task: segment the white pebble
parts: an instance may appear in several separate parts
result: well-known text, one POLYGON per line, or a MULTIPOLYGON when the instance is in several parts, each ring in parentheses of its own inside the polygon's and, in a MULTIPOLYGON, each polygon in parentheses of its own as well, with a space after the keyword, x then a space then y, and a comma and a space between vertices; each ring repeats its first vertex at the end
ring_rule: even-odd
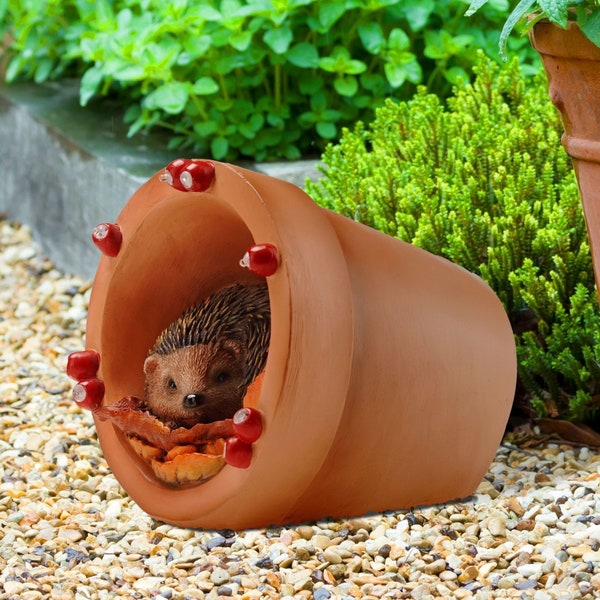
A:
POLYGON ((230 580, 230 576, 229 572, 221 568, 217 568, 213 570, 210 576, 210 580, 217 585, 220 585, 230 580))
POLYGON ((553 512, 549 511, 547 512, 543 512, 537 515, 535 519, 537 523, 542 523, 545 525, 550 526, 555 525, 558 521, 558 515, 553 512))

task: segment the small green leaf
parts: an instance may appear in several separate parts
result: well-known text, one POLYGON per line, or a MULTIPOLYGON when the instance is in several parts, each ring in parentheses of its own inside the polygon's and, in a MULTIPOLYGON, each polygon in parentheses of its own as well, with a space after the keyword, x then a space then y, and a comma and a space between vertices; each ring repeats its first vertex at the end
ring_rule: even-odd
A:
POLYGON ((128 8, 121 10, 117 15, 117 25, 118 29, 125 30, 130 27, 130 25, 133 19, 133 12, 128 8))
POLYGON ((289 27, 283 27, 281 28, 273 29, 266 32, 263 39, 268 46, 277 54, 284 54, 288 49, 293 39, 293 33, 289 27))
POLYGON ((297 146, 290 144, 285 148, 284 155, 287 160, 297 160, 301 158, 301 153, 297 146))
POLYGON ((336 46, 330 56, 319 59, 319 67, 326 71, 341 74, 347 74, 352 75, 359 74, 366 71, 367 67, 365 63, 359 60, 351 59, 350 55, 347 49, 341 46, 336 46))
POLYGON ((335 137, 337 133, 337 129, 335 124, 330 122, 324 122, 322 121, 317 123, 315 128, 317 132, 322 138, 327 139, 331 139, 335 137))
POLYGON ((388 40, 388 48, 396 50, 405 50, 409 48, 410 44, 410 40, 407 34, 403 30, 398 28, 394 28, 390 33, 388 40))
POLYGON ((466 46, 472 42, 472 36, 468 35, 464 35, 453 36, 445 30, 437 31, 427 30, 424 35, 425 43, 424 55, 435 60, 443 60, 448 59, 457 54, 466 46))
POLYGON ((355 75, 363 73, 367 70, 367 65, 363 62, 359 60, 351 59, 346 65, 344 71, 346 74, 355 75))
POLYGON ((248 31, 233 31, 229 38, 229 44, 235 49, 240 52, 244 52, 249 47, 252 40, 252 33, 248 31))
POLYGON ((488 0, 472 0, 465 14, 467 17, 471 16, 478 10, 488 2, 488 0))
POLYGON ((201 138, 205 138, 215 134, 218 127, 216 121, 199 121, 194 124, 194 132, 198 134, 201 138))
POLYGON ((397 88, 403 85, 407 78, 407 73, 406 69, 404 65, 400 65, 389 63, 384 64, 384 70, 388 81, 392 87, 397 88))
POLYGON ((577 10, 577 19, 582 31, 595 45, 600 47, 600 11, 596 12, 589 12, 586 8, 579 6, 577 10))
POLYGON ((319 53, 315 46, 307 42, 301 42, 291 47, 287 53, 286 57, 290 63, 301 68, 317 68, 319 64, 319 53))
POLYGON ((185 53, 189 54, 192 59, 202 56, 211 47, 212 41, 210 35, 200 35, 202 36, 188 38, 183 41, 183 49, 185 53))
POLYGON ((538 4, 549 20, 553 23, 561 27, 565 28, 567 24, 569 6, 573 4, 573 0, 538 0, 538 4))
POLYGON ((39 61, 36 67, 34 77, 34 81, 39 84, 45 81, 49 78, 51 72, 54 64, 53 60, 48 57, 45 57, 39 61))
POLYGON ((343 16, 346 11, 345 3, 341 2, 318 2, 319 12, 319 23, 323 32, 328 31, 333 26, 335 22, 343 16))
POLYGON ((318 117, 313 111, 308 111, 301 114, 298 119, 299 124, 304 128, 308 128, 314 124, 318 121, 318 117))
POLYGON ((325 71, 330 72, 336 72, 337 62, 334 58, 330 57, 324 57, 319 59, 319 64, 318 62, 319 67, 325 71))
MULTIPOLYGON (((413 54, 413 60, 408 61, 403 64, 404 69, 406 74, 406 78, 415 85, 421 83, 423 76, 422 68, 419 62, 415 59, 413 54)), ((411 54, 410 52, 405 54, 411 54)))
POLYGON ((127 134, 127 138, 131 138, 144 128, 146 121, 145 117, 141 116, 133 122, 128 129, 127 134))
POLYGON ((96 16, 98 23, 101 27, 106 26, 114 19, 114 14, 112 8, 111 2, 108 0, 96 0, 95 6, 96 8, 96 16))
POLYGON ((268 113, 267 116, 267 123, 273 127, 281 129, 284 126, 285 122, 280 116, 272 113, 268 113))
POLYGON ((424 50, 424 55, 434 60, 441 60, 449 57, 449 54, 447 53, 442 35, 450 36, 447 32, 443 31, 426 30, 424 34, 425 47, 424 50))
POLYGON ((358 26, 358 33, 362 43, 366 50, 372 54, 379 54, 385 46, 385 40, 383 32, 380 25, 375 22, 369 22, 358 26))
POLYGON ((133 104, 126 109, 124 116, 124 120, 126 123, 130 123, 136 120, 140 116, 141 112, 141 108, 139 104, 133 104))
POLYGON ((447 81, 448 81, 454 85, 458 85, 460 81, 465 82, 469 81, 469 77, 466 71, 462 67, 454 66, 447 69, 444 69, 443 74, 447 81))
POLYGON ((301 93, 306 95, 311 96, 323 88, 324 81, 322 77, 308 77, 302 78, 299 82, 299 88, 301 93))
POLYGON ((351 76, 344 76, 338 77, 334 80, 334 88, 339 95, 343 96, 350 97, 355 95, 358 90, 358 83, 355 77, 351 76))
POLYGON ((217 93, 220 89, 218 84, 212 77, 206 76, 198 79, 194 84, 192 89, 192 93, 199 95, 209 95, 217 93))
POLYGON ((16 79, 22 68, 22 55, 17 55, 10 60, 6 69, 5 78, 8 83, 12 82, 16 79))
POLYGON ((146 97, 143 102, 145 108, 152 110, 162 110, 169 114, 178 114, 183 111, 188 100, 191 85, 186 82, 172 82, 163 85, 157 88, 146 97))
POLYGON ((92 67, 86 71, 82 77, 80 83, 80 102, 81 106, 86 106, 89 101, 97 91, 99 86, 102 81, 103 77, 102 71, 97 67, 92 67))
POLYGON ((411 30, 415 32, 422 30, 426 25, 431 15, 435 9, 435 0, 421 0, 418 2, 408 2, 406 7, 404 9, 404 14, 411 30))
POLYGON ((521 0, 515 8, 506 21, 501 32, 499 40, 499 48, 501 56, 506 60, 506 46, 508 37, 516 25, 530 10, 533 5, 537 0, 521 0))
POLYGON ((132 64, 124 60, 122 60, 120 65, 115 65, 110 73, 111 77, 118 81, 129 82, 140 81, 146 78, 147 74, 145 69, 142 65, 132 64))
POLYGON ((229 143, 227 139, 223 137, 217 137, 211 141, 211 154, 213 158, 217 160, 224 159, 227 155, 229 148, 229 143))
POLYGON ((386 79, 382 75, 378 74, 372 74, 366 73, 361 76, 360 81, 363 88, 371 92, 375 96, 381 96, 385 95, 386 90, 387 86, 386 79))
POLYGON ((221 15, 224 17, 237 16, 237 13, 243 4, 238 0, 222 0, 221 5, 221 15))
POLYGON ((322 92, 311 95, 310 102, 311 109, 316 113, 320 113, 326 109, 327 105, 327 96, 322 92))
POLYGON ((199 6, 195 7, 194 6, 190 12, 207 21, 220 21, 222 17, 220 12, 211 6, 207 4, 202 4, 199 6))
POLYGON ((243 136, 249 139, 254 139, 257 133, 264 125, 264 116, 257 114, 253 114, 250 118, 239 125, 238 130, 243 136))

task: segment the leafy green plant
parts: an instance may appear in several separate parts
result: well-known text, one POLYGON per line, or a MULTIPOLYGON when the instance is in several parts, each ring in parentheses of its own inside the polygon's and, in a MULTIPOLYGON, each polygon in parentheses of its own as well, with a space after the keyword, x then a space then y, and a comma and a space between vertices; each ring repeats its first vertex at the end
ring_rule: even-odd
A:
MULTIPOLYGON (((242 156, 259 160, 317 154, 346 127, 358 120, 369 121, 387 97, 409 98, 420 83, 443 96, 461 79, 468 79, 479 47, 495 55, 500 21, 507 7, 507 0, 492 0, 471 20, 463 19, 465 0, 263 0, 31 0, 0 0, 0 17, 12 40, 7 49, 11 56, 6 78, 29 77, 38 81, 66 75, 81 76, 81 102, 85 105, 97 97, 110 94, 121 98, 131 135, 159 126, 171 132, 171 147, 230 161, 242 156)), ((525 40, 511 40, 511 47, 533 71, 539 67, 538 58, 525 40)))
POLYGON ((409 102, 386 102, 369 126, 360 123, 352 130, 345 130, 338 145, 330 145, 323 155, 323 176, 317 183, 308 183, 307 192, 320 204, 380 230, 445 257, 480 275, 495 291, 506 308, 516 335, 521 395, 541 414, 579 419, 591 417, 600 405, 600 318, 589 246, 576 182, 569 159, 560 144, 561 122, 547 96, 547 83, 541 76, 526 82, 515 61, 502 67, 482 57, 475 69, 477 76, 472 84, 460 84, 446 103, 422 89, 409 102))
MULTIPOLYGON (((503 27, 499 42, 500 52, 506 56, 506 46, 509 35, 518 23, 528 18, 528 28, 532 27, 538 21, 545 18, 559 27, 566 28, 569 20, 577 22, 585 35, 596 45, 600 47, 600 0, 520 0, 514 9, 509 15, 503 27)), ((471 16, 490 0, 472 0, 465 16, 471 16)))

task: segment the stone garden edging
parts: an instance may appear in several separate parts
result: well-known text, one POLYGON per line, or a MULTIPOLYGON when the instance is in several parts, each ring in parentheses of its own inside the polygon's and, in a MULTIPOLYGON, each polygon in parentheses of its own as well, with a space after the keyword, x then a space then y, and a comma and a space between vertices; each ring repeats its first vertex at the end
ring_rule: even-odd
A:
MULTIPOLYGON (((10 219, 29 225, 38 241, 55 265, 63 271, 91 278, 96 270, 98 254, 90 239, 91 230, 97 223, 114 220, 127 200, 146 179, 180 154, 166 150, 165 138, 157 134, 127 138, 120 107, 109 102, 102 102, 84 109, 79 105, 77 82, 57 82, 40 85, 28 83, 0 84, 0 165, 3 180, 0 193, 0 211, 10 219)), ((269 163, 245 166, 301 186, 307 177, 316 178, 318 160, 269 163)))

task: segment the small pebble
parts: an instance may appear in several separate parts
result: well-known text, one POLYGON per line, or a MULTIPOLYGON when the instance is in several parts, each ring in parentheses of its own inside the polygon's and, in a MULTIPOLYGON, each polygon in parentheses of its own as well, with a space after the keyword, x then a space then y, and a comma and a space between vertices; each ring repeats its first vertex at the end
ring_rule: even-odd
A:
POLYGON ((506 527, 504 519, 496 517, 490 519, 487 526, 490 533, 492 535, 495 537, 506 536, 506 527))
POLYGON ((428 564, 423 567, 423 571, 428 574, 433 575, 437 575, 445 571, 447 565, 445 559, 438 559, 429 564, 428 564))

